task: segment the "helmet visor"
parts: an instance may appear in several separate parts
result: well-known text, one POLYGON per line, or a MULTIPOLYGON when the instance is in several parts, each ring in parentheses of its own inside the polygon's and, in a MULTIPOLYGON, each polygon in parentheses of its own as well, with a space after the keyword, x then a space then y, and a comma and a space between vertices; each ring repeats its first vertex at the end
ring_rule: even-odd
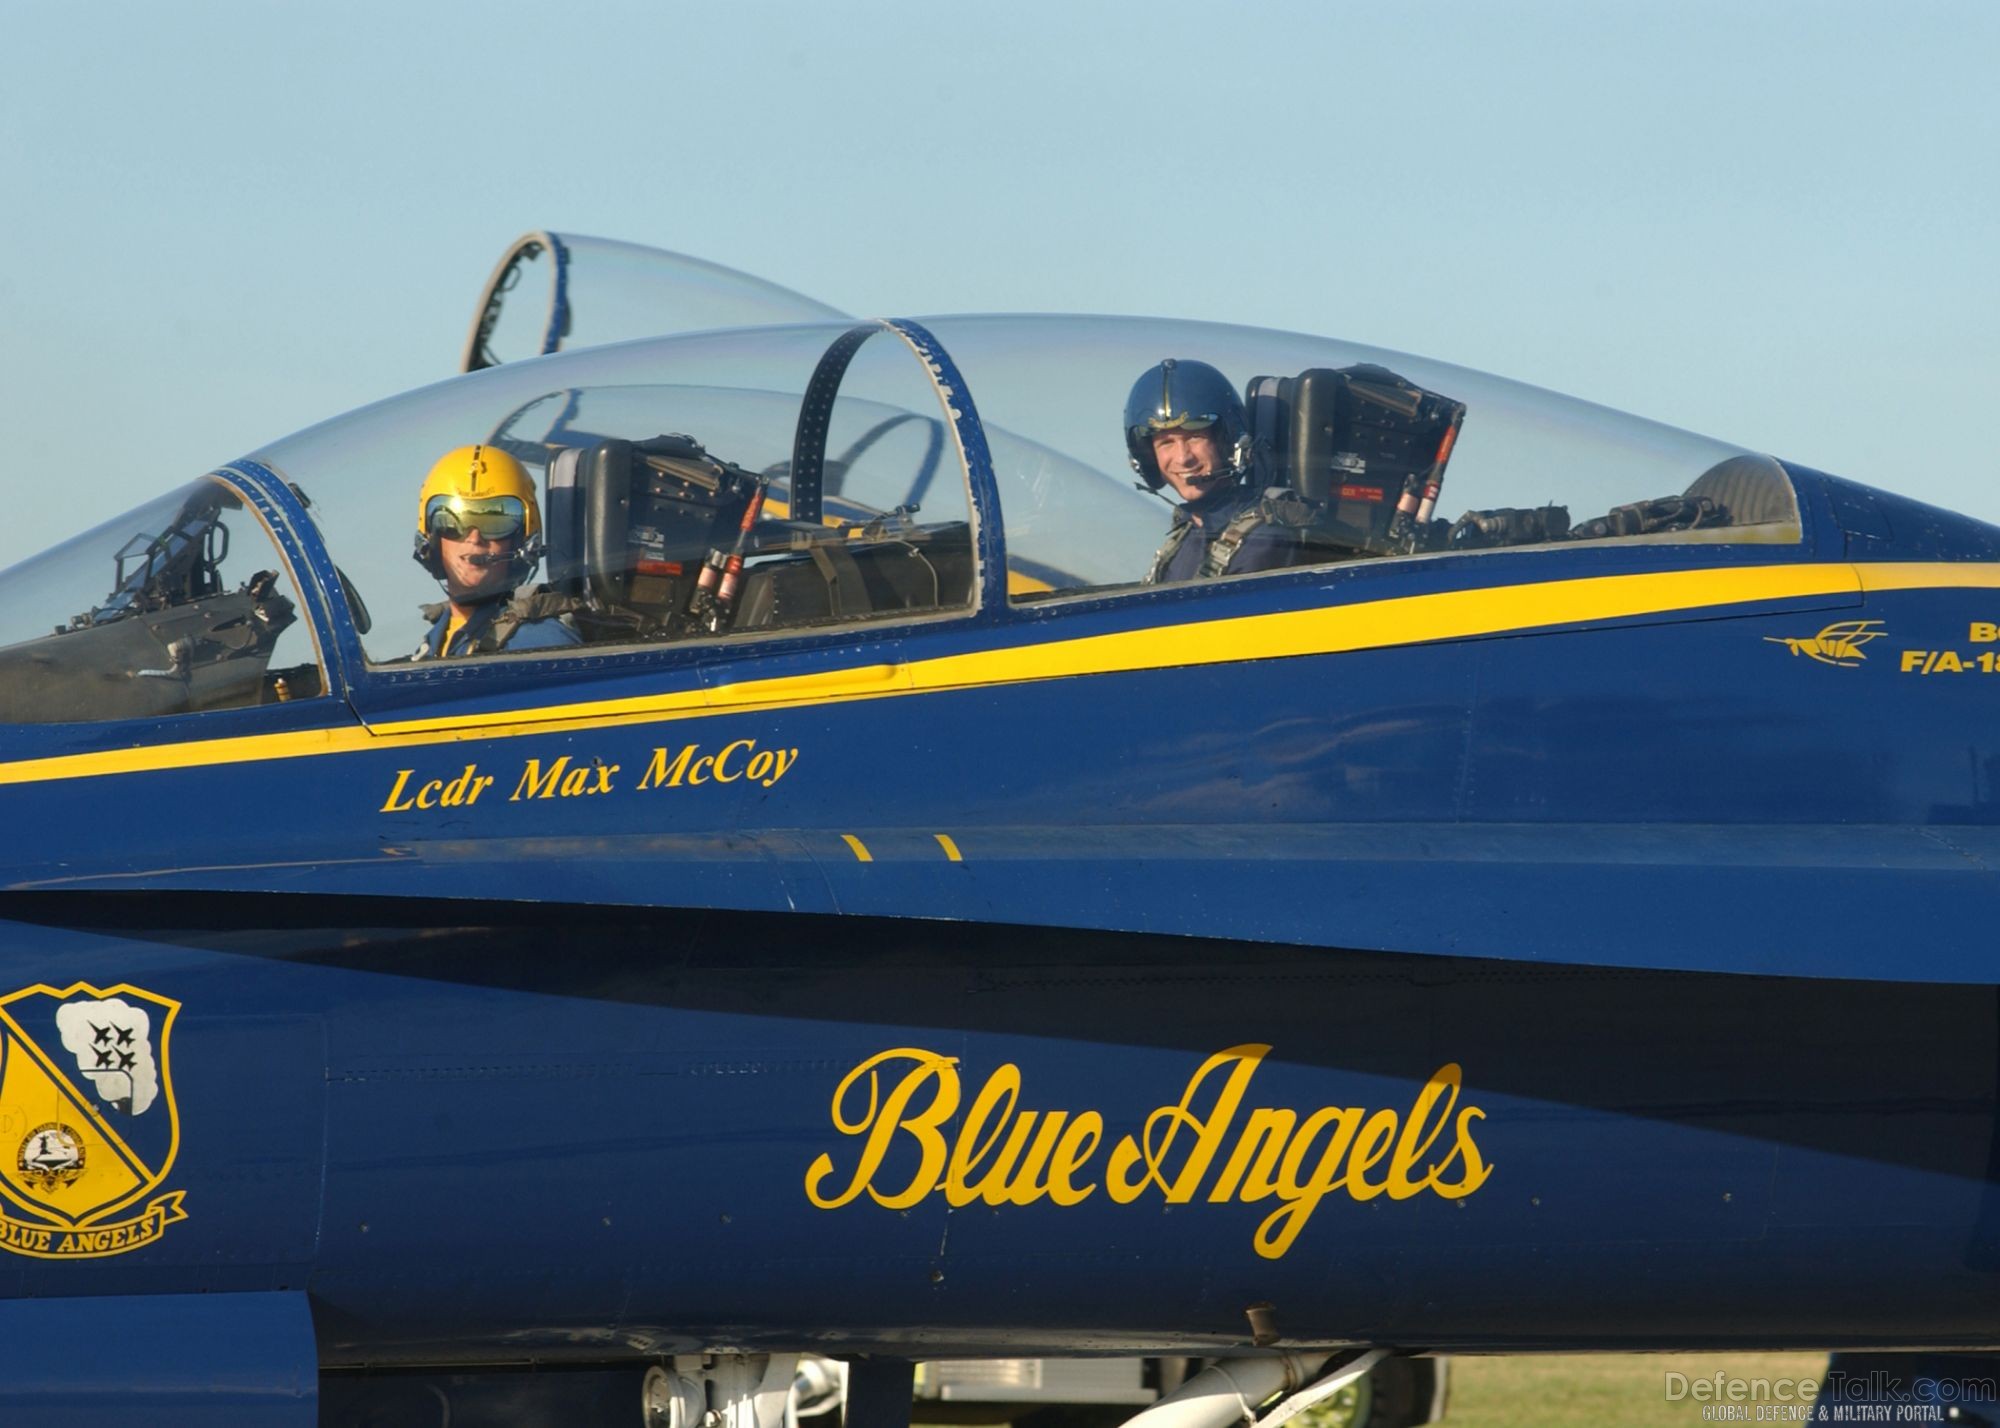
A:
POLYGON ((466 496, 445 494, 433 497, 426 507, 426 529, 433 536, 451 539, 466 539, 475 529, 488 541, 519 537, 525 527, 526 515, 523 500, 512 496, 466 496))
POLYGON ((1144 430, 1150 434, 1172 431, 1200 432, 1214 426, 1220 418, 1218 413, 1190 413, 1184 411, 1176 414, 1157 412, 1147 420, 1144 430))

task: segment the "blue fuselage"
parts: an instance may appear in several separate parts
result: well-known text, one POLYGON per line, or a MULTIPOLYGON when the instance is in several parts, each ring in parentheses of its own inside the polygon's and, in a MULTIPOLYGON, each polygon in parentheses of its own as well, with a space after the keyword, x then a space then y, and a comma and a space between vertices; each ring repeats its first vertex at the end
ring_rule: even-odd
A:
POLYGON ((12 837, 0 905, 0 1075, 23 1075, 1 1127, 0 1293, 20 1299, 267 1292, 309 1296, 322 1364, 597 1359, 726 1345, 945 1353, 1215 1348, 1245 1342, 1248 1305, 1271 1303, 1283 1339, 1448 1350, 1566 1346, 1990 1345, 2000 1338, 1995 1116, 2000 1007, 1993 969, 2000 580, 1983 526, 1860 557, 1818 478, 1804 472, 1807 547, 1662 546, 1365 565, 804 638, 460 669, 361 667, 349 630, 340 695, 172 720, 11 728, 0 801, 12 837), (85 1027, 115 1013, 152 1055, 119 1082, 85 1027))

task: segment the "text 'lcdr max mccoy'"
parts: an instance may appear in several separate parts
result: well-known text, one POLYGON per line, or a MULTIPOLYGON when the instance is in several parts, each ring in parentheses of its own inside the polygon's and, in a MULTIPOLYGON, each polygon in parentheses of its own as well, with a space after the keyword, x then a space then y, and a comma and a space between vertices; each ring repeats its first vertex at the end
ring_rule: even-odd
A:
POLYGON ((838 1084, 831 1105, 833 1127, 860 1142, 854 1160, 842 1167, 832 1153, 817 1156, 804 1178, 807 1197, 819 1209, 838 1209, 866 1195, 881 1207, 901 1210, 939 1193, 954 1207, 1083 1203, 1101 1188, 1121 1206, 1157 1193, 1167 1204, 1279 1202, 1253 1235, 1256 1253, 1272 1260, 1287 1254, 1322 1200, 1340 1190, 1356 1201, 1409 1199, 1426 1192, 1451 1201, 1474 1194, 1493 1172, 1472 1133, 1485 1113, 1475 1105, 1459 1106, 1462 1072, 1455 1062, 1436 1069, 1407 1109, 1328 1106, 1303 1114, 1293 1109, 1248 1105, 1253 1080, 1271 1047, 1244 1043, 1211 1056, 1193 1073, 1176 1102, 1151 1110, 1141 1131, 1105 1147, 1102 1112, 1020 1110, 1022 1078, 1018 1065, 1002 1064, 980 1086, 961 1122, 949 1129, 963 1095, 956 1059, 913 1047, 882 1051, 856 1066, 838 1084), (916 1150, 920 1164, 907 1180, 883 1167, 902 1137, 916 1150))

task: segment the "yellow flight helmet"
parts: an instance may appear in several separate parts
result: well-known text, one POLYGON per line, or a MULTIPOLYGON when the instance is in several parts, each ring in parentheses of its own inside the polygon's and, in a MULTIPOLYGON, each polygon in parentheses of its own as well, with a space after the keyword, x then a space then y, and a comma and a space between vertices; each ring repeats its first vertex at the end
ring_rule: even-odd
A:
POLYGON ((524 580, 539 560, 540 516, 533 477, 514 456, 500 447, 483 444, 455 448, 433 464, 420 489, 414 557, 433 577, 443 577, 436 541, 440 537, 459 538, 476 528, 489 540, 514 539, 515 581, 524 580))

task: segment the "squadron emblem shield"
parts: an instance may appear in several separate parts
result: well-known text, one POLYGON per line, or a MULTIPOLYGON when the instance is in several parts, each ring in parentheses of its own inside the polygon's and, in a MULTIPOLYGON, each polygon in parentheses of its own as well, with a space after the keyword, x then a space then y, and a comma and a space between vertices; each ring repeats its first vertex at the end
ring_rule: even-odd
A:
POLYGON ((61 990, 42 984, 0 998, 0 1249, 40 1258, 92 1258, 128 1252, 157 1240, 167 1226, 184 1219, 181 1190, 154 1195, 170 1172, 178 1152, 179 1124, 167 1055, 179 1003, 124 983, 103 989, 81 982, 61 990))

